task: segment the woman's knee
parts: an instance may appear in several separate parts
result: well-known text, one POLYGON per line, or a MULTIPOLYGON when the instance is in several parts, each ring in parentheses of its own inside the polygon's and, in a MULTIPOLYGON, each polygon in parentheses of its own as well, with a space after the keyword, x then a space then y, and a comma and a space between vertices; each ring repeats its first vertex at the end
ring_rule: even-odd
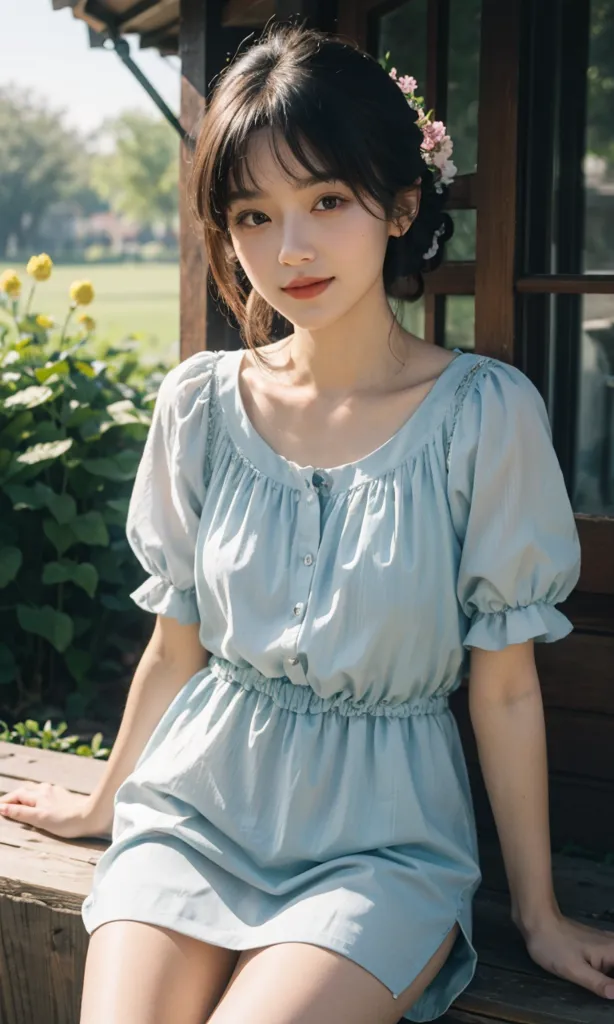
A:
POLYGON ((83 985, 80 1024, 124 1024, 128 1020, 133 1024, 174 1024, 178 1019, 184 1024, 203 1024, 223 993, 238 958, 238 952, 205 943, 170 929, 134 921, 113 921, 101 926, 92 933, 87 953, 83 985))

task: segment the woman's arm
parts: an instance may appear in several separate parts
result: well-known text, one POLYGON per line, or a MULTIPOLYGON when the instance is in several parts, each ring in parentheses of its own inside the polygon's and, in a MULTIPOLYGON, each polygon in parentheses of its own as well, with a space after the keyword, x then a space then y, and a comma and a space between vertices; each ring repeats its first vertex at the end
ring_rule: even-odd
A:
POLYGON ((140 660, 132 681, 119 730, 103 775, 89 799, 85 812, 89 823, 102 833, 111 832, 115 793, 126 777, 131 773, 154 730, 173 699, 191 677, 208 663, 209 654, 200 644, 198 624, 182 625, 175 619, 158 615, 152 636, 140 660))
POLYGON ((543 706, 534 657, 532 640, 496 651, 472 648, 469 693, 470 713, 483 774, 497 827, 510 889, 513 919, 523 935, 530 955, 542 966, 607 998, 614 999, 614 979, 603 973, 614 966, 614 937, 564 918, 559 909, 553 889, 550 846, 547 761, 543 706))

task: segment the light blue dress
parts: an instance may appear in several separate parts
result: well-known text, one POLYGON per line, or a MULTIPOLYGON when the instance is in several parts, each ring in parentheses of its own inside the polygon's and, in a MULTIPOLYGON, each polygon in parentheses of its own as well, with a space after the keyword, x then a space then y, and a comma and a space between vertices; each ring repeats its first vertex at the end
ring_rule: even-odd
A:
POLYGON ((102 854, 81 913, 88 933, 109 920, 130 919, 161 925, 236 950, 298 940, 338 951, 372 973, 398 997, 430 959, 457 920, 461 929, 451 957, 405 1019, 421 1022, 438 1018, 471 980, 477 960, 471 937, 471 903, 480 879, 471 799, 463 753, 447 696, 459 686, 471 646, 492 650, 528 640, 556 641, 573 628, 555 604, 567 598, 578 579, 581 549, 541 395, 521 372, 497 360, 461 353, 447 366, 417 410, 387 442, 363 459, 324 471, 296 464, 275 453, 250 424, 237 384, 241 352, 202 351, 173 368, 162 382, 130 505, 126 536, 150 576, 132 596, 141 608, 199 626, 201 643, 212 654, 208 665, 187 681, 156 727, 134 770, 116 792, 112 843, 102 854))

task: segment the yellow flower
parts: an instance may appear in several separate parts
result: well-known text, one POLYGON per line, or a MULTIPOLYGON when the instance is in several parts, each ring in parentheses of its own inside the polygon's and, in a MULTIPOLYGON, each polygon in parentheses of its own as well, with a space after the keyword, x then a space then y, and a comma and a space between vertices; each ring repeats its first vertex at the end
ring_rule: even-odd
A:
POLYGON ((21 292, 22 283, 16 272, 12 269, 6 269, 0 277, 0 290, 4 291, 10 298, 17 299, 21 292))
POLYGON ((32 256, 27 265, 27 273, 37 281, 46 281, 50 277, 53 266, 53 262, 47 253, 42 253, 37 256, 32 256))
POLYGON ((92 283, 87 280, 82 281, 75 281, 70 287, 70 299, 77 305, 88 305, 93 301, 95 293, 92 283))
POLYGON ((83 327, 87 331, 93 331, 96 325, 96 321, 91 317, 86 314, 82 314, 78 317, 78 321, 83 327))
POLYGON ((45 315, 41 314, 36 316, 36 324, 42 328, 49 329, 53 327, 54 323, 53 319, 45 315))

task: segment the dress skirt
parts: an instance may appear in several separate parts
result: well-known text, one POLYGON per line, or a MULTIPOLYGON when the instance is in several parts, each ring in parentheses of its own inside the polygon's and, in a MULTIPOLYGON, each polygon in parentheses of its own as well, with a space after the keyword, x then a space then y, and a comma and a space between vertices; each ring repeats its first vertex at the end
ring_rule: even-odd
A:
POLYGON ((325 700, 283 678, 267 679, 253 669, 240 670, 215 657, 178 694, 155 729, 134 770, 117 791, 111 844, 98 861, 92 891, 83 904, 83 920, 88 933, 107 921, 129 919, 166 927, 235 951, 290 941, 311 943, 343 954, 376 976, 397 997, 418 975, 457 921, 462 929, 444 968, 405 1017, 423 1022, 440 1016, 473 977, 477 957, 471 941, 471 901, 479 880, 468 784, 456 724, 444 698, 427 698, 393 706, 325 700), (424 773, 427 764, 437 764, 437 773, 424 773))

